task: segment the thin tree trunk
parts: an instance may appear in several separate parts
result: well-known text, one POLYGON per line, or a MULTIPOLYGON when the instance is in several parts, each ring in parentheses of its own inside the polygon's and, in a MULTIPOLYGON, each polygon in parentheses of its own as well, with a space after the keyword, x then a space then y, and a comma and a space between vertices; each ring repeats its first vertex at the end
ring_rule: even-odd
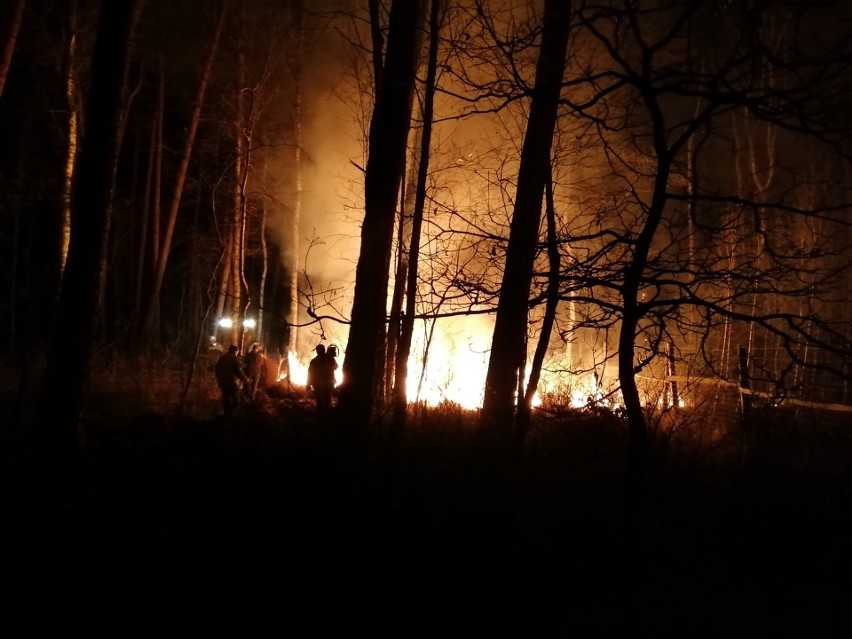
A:
MULTIPOLYGON (((19 31, 23 20, 23 16, 26 5, 25 0, 16 0, 11 22, 9 24, 3 51, 2 59, 0 59, 0 96, 2 96, 7 76, 11 65, 19 31)), ((75 6, 72 11, 76 10, 75 6)))
MULTIPOLYGON (((418 287, 417 283, 419 264, 420 241, 425 210, 425 204, 432 131, 440 24, 441 0, 432 0, 429 23, 430 38, 423 110, 423 124, 419 144, 419 158, 417 164, 417 175, 415 199, 412 216, 410 237, 408 241, 408 253, 405 312, 401 319, 399 337, 396 349, 395 366, 395 379, 393 391, 393 431, 396 437, 403 437, 407 417, 408 401, 407 393, 408 369, 414 325, 418 287)), ((424 352, 424 368, 426 358, 424 352)))
MULTIPOLYGON (((230 281, 232 245, 230 230, 224 243, 223 255, 217 281, 217 296, 215 306, 215 317, 216 323, 224 317, 226 304, 229 291, 230 281)), ((216 332, 218 333, 219 327, 217 323, 216 332)))
MULTIPOLYGON (((150 238, 148 242, 148 249, 150 253, 149 264, 150 271, 146 271, 145 281, 148 287, 142 293, 150 295, 150 291, 154 284, 156 271, 160 258, 162 218, 162 196, 164 175, 163 170, 165 103, 165 64, 162 52, 160 52, 159 60, 160 64, 160 71, 158 85, 158 97, 156 110, 153 185, 149 213, 150 225, 150 238)), ((150 315, 150 329, 146 331, 148 342, 159 339, 160 316, 160 303, 159 295, 154 299, 150 299, 151 306, 146 313, 150 315)), ((143 329, 143 323, 138 328, 143 329)))
POLYGON ((142 297, 145 285, 145 274, 149 267, 147 259, 150 244, 148 239, 151 216, 152 191, 154 187, 155 156, 157 151, 159 122, 161 102, 158 102, 152 124, 147 166, 142 204, 139 213, 141 218, 140 223, 136 261, 134 311, 134 315, 137 319, 141 311, 142 297))
MULTIPOLYGON (((294 26, 298 31, 293 62, 294 90, 293 116, 294 120, 294 190, 291 223, 290 291, 290 299, 287 317, 288 329, 288 353, 296 354, 298 347, 298 327, 300 254, 301 248, 300 236, 301 216, 303 197, 303 152, 302 69, 304 62, 303 30, 304 26, 304 12, 300 1, 293 7, 296 12, 294 26)), ((284 358, 287 363, 289 380, 289 357, 284 358)))
MULTIPOLYGON (((268 273, 268 265, 269 259, 266 235, 267 219, 267 212, 266 203, 264 202, 261 207, 261 221, 260 236, 262 263, 262 268, 258 296, 257 340, 265 346, 264 338, 265 292, 268 273)), ((264 162, 263 167, 262 181, 265 182, 267 165, 264 162)))
MULTIPOLYGON (((115 242, 110 240, 108 235, 107 256, 102 262, 101 285, 97 305, 97 313, 98 321, 96 327, 96 338, 103 340, 107 338, 107 321, 105 300, 106 296, 106 285, 108 270, 111 263, 115 248, 115 242)), ((127 85, 127 73, 125 73, 125 85, 123 89, 126 96, 117 127, 117 145, 116 156, 120 156, 125 137, 126 127, 132 105, 142 86, 141 77, 135 86, 131 91, 127 85)), ((132 19, 134 24, 138 24, 142 9, 141 2, 136 8, 137 13, 132 19)), ((112 201, 109 208, 112 210, 112 201)))
POLYGON ((159 90, 156 115, 154 185, 152 196, 151 210, 152 232, 151 236, 152 282, 153 286, 153 273, 155 272, 160 259, 162 207, 163 161, 164 139, 165 95, 165 64, 161 51, 160 60, 160 72, 158 86, 159 90))
POLYGON ((486 380, 481 422, 484 427, 509 437, 512 431, 518 375, 525 353, 529 295, 541 217, 542 201, 550 165, 550 155, 565 64, 570 23, 571 3, 563 0, 545 0, 541 49, 539 55, 527 129, 521 154, 514 211, 510 227, 510 234, 486 380))
POLYGON ((241 43, 238 43, 236 97, 237 111, 235 115, 234 145, 235 153, 232 200, 233 212, 231 241, 232 245, 231 280, 231 343, 243 347, 242 340, 244 333, 242 325, 243 315, 243 302, 245 214, 245 180, 247 172, 247 147, 244 129, 246 125, 246 99, 244 87, 245 63, 241 43))
POLYGON ((555 207, 553 193, 553 182, 552 173, 546 183, 545 199, 546 203, 547 248, 549 265, 549 269, 545 309, 539 338, 531 365, 529 380, 523 397, 523 401, 519 403, 516 424, 516 433, 519 445, 522 446, 528 429, 534 397, 539 383, 542 365, 547 352, 555 320, 556 312, 560 297, 559 285, 560 279, 560 257, 556 234, 555 207))
MULTIPOLYGON (((414 197, 416 190, 416 162, 408 162, 405 171, 407 177, 400 192, 400 202, 397 231, 395 271, 393 285, 393 291, 390 305, 384 368, 384 382, 383 397, 388 398, 392 397, 394 376, 396 370, 395 361, 400 332, 400 325, 405 291, 406 275, 408 267, 408 248, 410 236, 410 221, 414 205, 414 197)), ((420 142, 419 134, 415 139, 415 148, 420 142)))
POLYGON ((235 199, 232 224, 230 282, 229 286, 231 330, 229 341, 230 345, 242 346, 241 342, 242 298, 242 253, 240 244, 242 232, 242 227, 240 216, 241 212, 238 201, 239 194, 235 192, 235 199))
MULTIPOLYGON (((647 445, 647 427, 635 375, 635 342, 640 319, 643 314, 639 304, 639 294, 653 239, 661 222, 667 196, 667 186, 671 170, 671 162, 663 132, 654 140, 657 157, 657 172, 655 178, 652 197, 645 223, 634 244, 633 257, 625 268, 622 289, 622 319, 619 331, 618 372, 625 412, 628 421, 629 437, 626 477, 625 504, 631 513, 635 512, 643 499, 647 445)), ((663 130, 659 109, 652 109, 652 116, 656 121, 653 129, 658 132, 663 130)))
POLYGON ((65 269, 71 237, 71 192, 73 181, 74 168, 77 156, 78 142, 78 110, 76 64, 77 34, 77 0, 72 0, 69 6, 69 33, 66 51, 66 79, 65 94, 68 111, 68 142, 66 150, 66 158, 62 201, 63 206, 60 254, 60 281, 65 269))
POLYGON ((216 278, 224 257, 224 250, 220 255, 219 260, 213 270, 213 274, 209 281, 207 289, 207 295, 208 301, 200 326, 195 348, 186 380, 181 393, 178 409, 179 415, 184 413, 187 400, 192 384, 196 368, 199 355, 203 345, 206 341, 207 326, 209 321, 210 311, 213 306, 216 296, 215 289, 218 285, 216 278))
POLYGON ((154 310, 157 306, 159 299, 169 255, 174 231, 195 138, 200 120, 201 112, 214 61, 223 31, 228 4, 228 0, 223 0, 207 59, 201 73, 192 113, 189 121, 187 134, 169 207, 165 230, 156 264, 152 286, 149 294, 142 324, 144 334, 150 334, 154 326, 154 310))
POLYGON ((373 48, 371 57, 374 76, 374 102, 378 103, 382 87, 383 77, 383 38, 380 17, 380 0, 368 0, 368 7, 370 19, 371 36, 371 40, 373 48))

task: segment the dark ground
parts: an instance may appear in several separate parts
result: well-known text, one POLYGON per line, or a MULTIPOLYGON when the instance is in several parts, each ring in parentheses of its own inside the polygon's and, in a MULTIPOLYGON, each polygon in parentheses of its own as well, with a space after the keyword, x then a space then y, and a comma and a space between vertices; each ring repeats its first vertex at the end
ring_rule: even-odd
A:
POLYGON ((374 445, 359 457, 309 415, 276 416, 244 408, 233 422, 179 420, 149 413, 126 423, 89 423, 86 453, 72 468, 31 463, 44 458, 7 445, 3 453, 0 619, 2 636, 157 636, 163 633, 224 634, 237 637, 349 635, 391 636, 615 636, 623 633, 719 637, 849 637, 852 630, 852 519, 846 449, 821 436, 827 457, 750 456, 745 460, 672 450, 654 466, 647 501, 637 522, 626 522, 620 509, 622 440, 618 426, 589 420, 560 423, 536 434, 521 465, 503 470, 459 421, 445 420, 414 433, 404 454, 391 454, 374 445))

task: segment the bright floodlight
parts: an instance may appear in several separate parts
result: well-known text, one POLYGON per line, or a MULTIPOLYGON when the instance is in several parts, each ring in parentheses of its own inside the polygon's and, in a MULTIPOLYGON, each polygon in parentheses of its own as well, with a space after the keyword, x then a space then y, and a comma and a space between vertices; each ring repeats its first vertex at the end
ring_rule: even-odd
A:
POLYGON ((245 318, 243 322, 244 327, 250 329, 255 327, 256 325, 256 320, 252 318, 245 318))
POLYGON ((221 327, 226 328, 231 328, 232 326, 232 319, 228 317, 223 317, 218 321, 218 325, 221 327))

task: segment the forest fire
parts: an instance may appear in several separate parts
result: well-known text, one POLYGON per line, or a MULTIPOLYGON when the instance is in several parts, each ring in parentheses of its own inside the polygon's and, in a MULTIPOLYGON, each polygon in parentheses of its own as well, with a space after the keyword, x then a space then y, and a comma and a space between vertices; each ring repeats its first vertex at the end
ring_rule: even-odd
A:
POLYGON ((525 353, 524 373, 538 379, 534 406, 622 409, 638 433, 649 413, 711 403, 704 389, 722 387, 730 394, 848 406, 850 334, 848 288, 850 193, 848 143, 837 78, 848 78, 849 59, 811 37, 820 21, 798 24, 787 3, 761 3, 763 42, 739 36, 754 12, 699 3, 670 3, 638 12, 631 2, 602 13, 588 6, 563 14, 568 3, 546 3, 548 11, 518 12, 524 3, 482 3, 471 13, 466 3, 435 4, 422 34, 390 28, 383 10, 331 29, 301 27, 281 4, 245 12, 235 33, 227 4, 197 24, 186 60, 173 55, 171 74, 148 64, 149 28, 160 19, 167 34, 183 22, 149 10, 124 14, 128 45, 87 60, 99 37, 93 15, 70 7, 68 17, 85 23, 86 43, 49 53, 69 58, 49 75, 53 96, 68 92, 67 102, 30 119, 31 104, 42 104, 41 86, 29 86, 31 58, 17 54, 4 98, 11 149, 29 149, 31 138, 58 160, 45 189, 22 178, 45 172, 40 154, 10 154, 1 199, 11 204, 7 237, 10 247, 40 246, 39 261, 71 270, 29 268, 25 251, 7 251, 9 328, 27 325, 22 309, 59 307, 53 315, 73 320, 88 348, 75 350, 60 332, 47 377, 79 400, 84 386, 70 388, 95 350, 90 317, 102 318, 101 342, 170 353, 192 353, 191 337, 209 329, 222 344, 258 342, 268 352, 291 351, 282 365, 289 383, 304 388, 317 337, 348 347, 352 369, 371 373, 352 401, 363 408, 394 375, 393 334, 412 349, 404 383, 409 402, 499 412, 518 403, 517 360, 525 353), (136 76, 138 99, 131 100, 123 80, 95 93, 92 107, 116 111, 110 118, 91 117, 81 91, 100 67, 107 76, 119 58, 136 76), (54 237, 77 237, 57 256, 41 239, 33 213, 56 206, 54 237), (373 38, 377 56, 364 58, 349 46, 373 38), (380 60, 406 60, 388 76, 373 67, 380 60), (230 71, 257 90, 235 93, 230 71), (76 143, 79 121, 98 128, 76 143), (286 38, 265 29, 271 24, 288 25, 286 38), (706 71, 668 77, 672 67, 706 71), (505 69, 517 69, 522 85, 505 77, 505 69), (386 344, 385 366, 371 365, 386 344), (731 48, 711 61, 704 51, 731 48), (224 314, 221 325, 198 326, 224 314), (105 276, 103 292, 88 290, 105 276), (57 129, 55 112, 68 116, 57 129))
POLYGON ((291 351, 287 355, 288 371, 283 372, 280 376, 279 380, 289 379, 291 383, 301 386, 306 386, 307 382, 308 364, 303 363, 299 360, 297 354, 291 351))
MULTIPOLYGON (((422 357, 412 354, 409 363, 410 374, 407 383, 407 394, 411 402, 422 402, 432 407, 447 402, 455 403, 466 409, 473 410, 479 408, 482 402, 482 393, 487 367, 487 361, 481 353, 469 352, 453 352, 443 344, 444 348, 436 347, 430 355, 428 364, 424 372, 422 357)), ((295 386, 307 386, 309 358, 300 358, 297 353, 291 351, 288 355, 289 379, 295 386)), ((335 373, 336 385, 342 384, 342 362, 335 373)), ((288 379, 288 373, 282 372, 278 381, 288 379)))
POLYGON ((641 623, 647 633, 852 636, 851 591, 842 578, 852 566, 852 466, 852 1, 312 0, 119 0, 107 1, 7 0, 0 4, 0 374, 3 513, 12 525, 0 526, 4 636, 55 636, 74 628, 150 636, 165 627, 265 635, 302 627, 341 631, 499 634, 512 627, 536 634, 619 634, 641 623))

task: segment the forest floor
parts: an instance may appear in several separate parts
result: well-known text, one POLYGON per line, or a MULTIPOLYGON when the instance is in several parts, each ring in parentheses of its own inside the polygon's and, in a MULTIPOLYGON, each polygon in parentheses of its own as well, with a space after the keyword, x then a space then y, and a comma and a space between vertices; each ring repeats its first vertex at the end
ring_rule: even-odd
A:
POLYGON ((57 466, 13 444, 3 447, 0 619, 2 636, 155 636, 168 631, 252 637, 341 633, 399 637, 508 636, 612 636, 625 631, 694 637, 841 637, 852 632, 852 482, 846 433, 810 434, 811 450, 741 458, 684 448, 657 455, 638 514, 627 518, 622 497, 623 429, 615 422, 579 416, 535 430, 523 458, 507 465, 489 454, 461 416, 442 416, 411 431, 404 447, 391 450, 378 439, 355 455, 331 425, 318 422, 309 403, 268 398, 242 407, 233 419, 176 417, 154 411, 112 419, 106 412, 87 422, 85 451, 73 463, 57 466))

